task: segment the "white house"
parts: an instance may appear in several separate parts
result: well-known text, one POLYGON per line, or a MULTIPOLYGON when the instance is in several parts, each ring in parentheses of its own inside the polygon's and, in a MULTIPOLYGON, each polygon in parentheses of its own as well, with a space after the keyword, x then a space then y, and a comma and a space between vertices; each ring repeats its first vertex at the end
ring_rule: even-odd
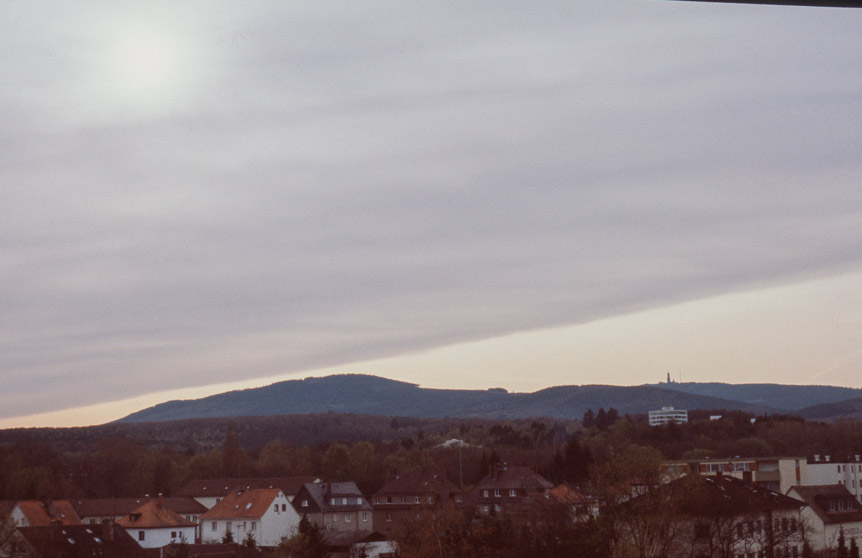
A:
POLYGON ((196 479, 189 482, 173 495, 192 498, 199 502, 207 509, 211 509, 229 494, 235 490, 270 489, 280 489, 290 501, 306 482, 314 482, 317 478, 309 476, 295 477, 237 478, 196 479))
POLYGON ((160 498, 147 501, 128 515, 115 523, 125 529, 142 548, 160 548, 173 543, 188 542, 192 544, 195 540, 195 523, 184 518, 175 512, 162 506, 164 501, 160 498))
POLYGON ((802 486, 792 487, 787 495, 804 501, 808 506, 802 510, 802 516, 808 530, 807 539, 814 551, 836 548, 839 535, 843 530, 845 541, 848 546, 851 538, 855 538, 858 544, 862 544, 862 506, 844 486, 838 484, 817 486, 802 486))
POLYGON ((238 489, 222 498, 214 507, 201 515, 201 535, 203 543, 215 543, 224 541, 229 531, 234 542, 243 542, 249 536, 253 537, 257 546, 270 547, 278 545, 283 538, 291 536, 297 531, 300 519, 299 515, 281 490, 268 488, 245 490, 238 489))

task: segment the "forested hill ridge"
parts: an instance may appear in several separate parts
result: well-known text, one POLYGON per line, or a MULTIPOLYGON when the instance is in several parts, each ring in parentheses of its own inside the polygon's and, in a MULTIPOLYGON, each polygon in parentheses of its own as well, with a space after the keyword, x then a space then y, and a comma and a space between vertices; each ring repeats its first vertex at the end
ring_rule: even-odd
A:
POLYGON ((755 405, 763 405, 788 411, 795 411, 818 405, 827 405, 856 398, 862 398, 862 389, 819 385, 752 384, 743 384, 680 382, 651 384, 655 387, 680 391, 691 394, 733 400, 755 405))
POLYGON ((668 406, 684 409, 719 409, 748 411, 756 414, 794 412, 808 405, 833 403, 859 397, 862 390, 825 386, 791 386, 776 384, 719 384, 677 383, 636 386, 576 385, 552 387, 531 393, 510 393, 503 389, 467 390, 422 388, 415 384, 368 375, 347 374, 285 381, 258 388, 228 392, 200 399, 169 401, 129 415, 118 422, 143 422, 225 417, 320 413, 328 412, 425 418, 457 417, 512 418, 541 417, 567 419, 581 418, 588 409, 615 408, 620 413, 638 414, 668 406))

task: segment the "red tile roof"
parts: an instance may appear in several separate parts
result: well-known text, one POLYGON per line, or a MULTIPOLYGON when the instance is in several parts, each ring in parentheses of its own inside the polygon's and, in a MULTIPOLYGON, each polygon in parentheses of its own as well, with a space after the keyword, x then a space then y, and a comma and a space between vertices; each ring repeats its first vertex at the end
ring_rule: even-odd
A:
POLYGON ((201 520, 248 518, 258 518, 262 517, 279 494, 284 494, 278 489, 274 488, 268 489, 237 490, 227 495, 210 510, 201 515, 201 520))
MULTIPOLYGON (((88 499, 72 500, 72 504, 80 518, 116 516, 128 515, 134 511, 150 498, 99 498, 97 499, 88 499)), ((199 515, 208 509, 195 500, 189 497, 166 497, 162 499, 162 507, 183 515, 199 515)))
POLYGON ((23 500, 16 503, 18 507, 26 518, 28 525, 33 527, 50 526, 54 520, 64 525, 82 525, 81 520, 68 500, 58 500, 46 502, 35 500, 23 500))
POLYGON ((166 508, 157 500, 149 500, 129 514, 116 522, 119 525, 125 528, 135 528, 139 529, 195 526, 195 523, 185 519, 172 510, 166 508))

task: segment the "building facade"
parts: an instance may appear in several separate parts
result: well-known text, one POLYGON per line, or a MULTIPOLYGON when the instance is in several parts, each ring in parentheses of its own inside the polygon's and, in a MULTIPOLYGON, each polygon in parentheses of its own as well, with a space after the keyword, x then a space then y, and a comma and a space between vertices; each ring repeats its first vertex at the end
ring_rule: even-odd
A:
POLYGON ((673 423, 688 423, 688 415, 687 410, 678 410, 671 407, 664 407, 660 410, 649 411, 649 426, 658 426, 673 423))

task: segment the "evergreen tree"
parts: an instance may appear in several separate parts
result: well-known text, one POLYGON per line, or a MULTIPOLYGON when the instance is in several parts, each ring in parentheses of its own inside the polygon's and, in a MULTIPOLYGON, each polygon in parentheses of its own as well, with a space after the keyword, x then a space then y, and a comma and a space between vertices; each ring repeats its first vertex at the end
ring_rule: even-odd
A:
POLYGON ((601 429, 605 429, 608 425, 607 418, 607 414, 604 408, 600 408, 596 416, 595 420, 595 424, 597 428, 601 429))
POLYGON ((836 558, 848 558, 848 550, 846 544, 843 528, 839 530, 838 542, 837 540, 836 558))
POLYGON ((584 428, 592 428, 595 424, 595 414, 591 408, 584 413, 582 421, 584 428))

